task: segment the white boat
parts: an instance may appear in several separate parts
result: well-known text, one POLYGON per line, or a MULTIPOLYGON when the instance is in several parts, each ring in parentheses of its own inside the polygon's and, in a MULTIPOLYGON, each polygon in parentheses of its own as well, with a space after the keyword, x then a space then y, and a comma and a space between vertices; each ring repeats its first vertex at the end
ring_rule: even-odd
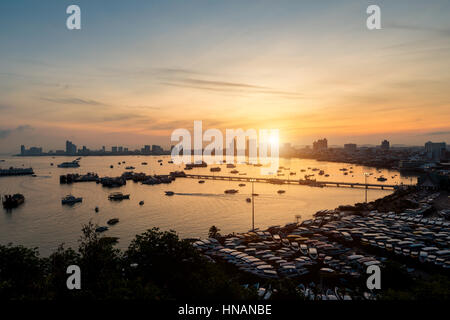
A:
POLYGON ((64 162, 58 165, 57 166, 57 167, 62 168, 75 168, 80 167, 79 162, 78 164, 78 160, 75 160, 71 162, 64 162))

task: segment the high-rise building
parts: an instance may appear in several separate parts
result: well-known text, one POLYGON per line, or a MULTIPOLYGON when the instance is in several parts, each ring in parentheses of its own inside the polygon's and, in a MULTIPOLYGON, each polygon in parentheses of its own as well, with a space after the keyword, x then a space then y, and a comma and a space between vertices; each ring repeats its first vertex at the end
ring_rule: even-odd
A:
POLYGON ((152 145, 152 153, 155 154, 161 154, 163 151, 162 147, 161 147, 158 145, 152 145))
POLYGON ((389 150, 390 148, 390 142, 387 140, 383 140, 381 143, 381 149, 384 150, 389 150))
POLYGON ((75 144, 74 144, 70 141, 66 141, 66 154, 72 155, 77 153, 77 148, 75 144))
POLYGON ((112 149, 112 153, 117 153, 117 146, 113 146, 112 149))
POLYGON ((21 145, 21 155, 25 155, 25 152, 26 150, 24 145, 21 145))
POLYGON ((439 161, 445 156, 446 148, 446 143, 444 142, 438 143, 434 143, 430 141, 426 143, 425 144, 425 150, 427 158, 434 161, 439 161))
POLYGON ((348 152, 355 152, 357 149, 357 144, 351 143, 347 143, 349 144, 344 144, 344 150, 348 152))
POLYGON ((313 150, 316 151, 322 151, 327 150, 328 147, 327 140, 325 137, 324 139, 320 139, 316 141, 313 142, 313 150))

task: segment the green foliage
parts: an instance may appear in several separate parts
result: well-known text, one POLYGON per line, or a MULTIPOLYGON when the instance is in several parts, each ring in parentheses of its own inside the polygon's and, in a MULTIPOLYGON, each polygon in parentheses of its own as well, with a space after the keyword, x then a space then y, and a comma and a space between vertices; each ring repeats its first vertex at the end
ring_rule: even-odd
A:
POLYGON ((239 299, 248 298, 249 291, 241 287, 235 278, 231 277, 220 264, 211 263, 198 253, 187 240, 180 240, 174 231, 164 232, 154 228, 136 237, 125 252, 116 249, 117 238, 103 237, 94 231, 96 227, 90 222, 83 227, 77 251, 62 245, 47 258, 40 258, 37 249, 30 249, 20 246, 0 246, 0 299, 39 299, 43 300, 66 299, 144 299, 149 300, 186 299, 239 299), (66 270, 69 265, 78 265, 81 270, 81 290, 68 290, 66 286, 67 275, 66 270))

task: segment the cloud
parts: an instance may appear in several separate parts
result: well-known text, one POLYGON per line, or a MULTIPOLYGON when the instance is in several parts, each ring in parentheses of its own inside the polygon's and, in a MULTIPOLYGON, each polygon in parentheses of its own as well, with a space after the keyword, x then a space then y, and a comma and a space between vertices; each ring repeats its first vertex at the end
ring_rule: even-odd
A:
POLYGON ((105 104, 101 102, 94 100, 83 99, 74 97, 64 98, 54 98, 42 97, 41 100, 47 101, 55 103, 66 104, 90 105, 103 106, 105 106, 105 104))
POLYGON ((430 135, 434 136, 437 135, 435 136, 442 135, 450 135, 450 131, 436 131, 432 132, 428 132, 423 135, 430 135))
POLYGON ((408 24, 390 23, 385 27, 395 29, 409 30, 416 31, 423 31, 433 33, 440 36, 446 37, 450 37, 450 28, 438 28, 426 26, 412 25, 408 24))
POLYGON ((194 78, 175 77, 166 79, 160 83, 165 85, 178 87, 195 89, 212 91, 236 93, 259 94, 265 94, 282 96, 287 97, 301 97, 301 95, 297 93, 293 92, 289 92, 277 90, 269 87, 246 83, 222 81, 209 80, 194 78))
POLYGON ((28 125, 21 125, 17 127, 12 129, 0 129, 0 139, 4 139, 16 132, 24 132, 29 130, 33 130, 34 128, 28 125))

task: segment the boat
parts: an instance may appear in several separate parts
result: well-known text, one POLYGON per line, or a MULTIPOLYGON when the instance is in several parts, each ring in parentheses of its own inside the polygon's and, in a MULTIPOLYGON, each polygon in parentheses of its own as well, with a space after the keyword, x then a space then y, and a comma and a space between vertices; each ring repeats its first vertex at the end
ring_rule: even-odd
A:
POLYGON ((169 164, 173 164, 174 162, 171 160, 168 161, 169 164))
POLYGON ((229 172, 232 174, 236 174, 240 172, 237 170, 233 170, 229 172))
POLYGON ((64 162, 60 164, 57 165, 58 168, 75 168, 80 167, 79 162, 78 164, 78 160, 73 160, 75 161, 68 162, 64 162))
POLYGON ((21 194, 15 194, 13 195, 5 195, 3 199, 3 207, 8 209, 17 207, 22 204, 23 204, 25 199, 23 195, 21 194))
POLYGON ((114 218, 107 221, 108 226, 109 225, 114 225, 118 223, 119 221, 119 219, 118 218, 114 218))
POLYGON ((377 178, 377 181, 382 181, 382 182, 387 180, 388 179, 382 176, 381 176, 377 178))
POLYGON ((323 175, 326 177, 327 177, 331 176, 328 174, 323 175))
POLYGON ((112 165, 110 165, 110 168, 114 168, 114 166, 112 165))
POLYGON ((174 195, 175 193, 172 191, 165 191, 165 195, 170 196, 174 195))
POLYGON ((221 168, 219 167, 212 167, 211 169, 210 167, 210 172, 220 172, 221 170, 221 168))
POLYGON ((157 162, 160 163, 164 160, 159 159, 157 162))
POLYGON ((111 193, 108 197, 109 200, 118 200, 129 199, 130 197, 130 195, 129 194, 125 194, 125 195, 120 192, 114 192, 116 193, 111 193))
POLYGON ((225 190, 224 193, 227 194, 233 194, 238 193, 238 190, 234 189, 227 189, 229 190, 225 190))
POLYGON ((149 163, 145 162, 140 163, 143 165, 147 165, 149 163))
POLYGON ((278 194, 282 194, 285 193, 285 190, 278 190, 277 192, 278 194))
POLYGON ((99 212, 99 207, 97 205, 94 210, 96 211, 94 212, 99 212))
POLYGON ((75 197, 72 195, 67 195, 66 197, 62 198, 61 202, 62 202, 63 206, 65 204, 74 204, 80 202, 82 202, 83 198, 81 197, 75 197))
POLYGON ((238 187, 243 187, 247 185, 243 183, 242 183, 238 185, 240 186, 238 187))
POLYGON ((205 183, 205 181, 203 180, 199 180, 198 183, 201 184, 205 183))
POLYGON ((130 170, 134 170, 136 168, 133 166, 128 166, 124 169, 130 170))
POLYGON ((104 226, 103 226, 96 228, 95 231, 96 232, 100 233, 108 230, 108 227, 104 226))
POLYGON ((251 198, 246 198, 246 202, 250 203, 251 202, 251 198))
POLYGON ((296 175, 296 172, 290 172, 290 174, 291 176, 296 175))
POLYGON ((325 174, 324 170, 320 170, 318 174, 320 175, 324 175, 325 174))
POLYGON ((32 168, 17 168, 11 167, 8 169, 0 169, 0 176, 13 176, 26 175, 30 175, 34 174, 34 172, 32 168))
POLYGON ((227 164, 226 167, 229 168, 234 168, 237 167, 233 164, 227 164))
POLYGON ((140 206, 144 205, 144 201, 143 200, 139 202, 139 205, 142 205, 140 206))
POLYGON ((54 166, 54 163, 49 164, 52 166, 54 166))

